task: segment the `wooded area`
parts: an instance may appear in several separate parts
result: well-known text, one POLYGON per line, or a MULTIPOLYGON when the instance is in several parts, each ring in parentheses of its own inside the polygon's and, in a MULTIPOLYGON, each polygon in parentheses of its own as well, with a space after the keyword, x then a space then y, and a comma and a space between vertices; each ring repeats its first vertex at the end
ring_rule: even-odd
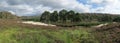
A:
POLYGON ((56 11, 55 11, 51 13, 49 11, 45 11, 44 14, 43 12, 40 18, 40 21, 45 22, 120 22, 120 15, 104 14, 105 13, 79 13, 77 12, 76 14, 76 12, 72 10, 68 11, 63 9, 64 10, 58 11, 60 12, 56 11))

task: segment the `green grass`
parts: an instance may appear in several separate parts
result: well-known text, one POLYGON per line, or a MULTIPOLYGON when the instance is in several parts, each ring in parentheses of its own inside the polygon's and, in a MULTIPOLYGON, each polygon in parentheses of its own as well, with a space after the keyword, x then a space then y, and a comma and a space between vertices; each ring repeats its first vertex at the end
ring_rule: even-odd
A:
POLYGON ((62 27, 56 27, 42 26, 29 25, 25 24, 21 24, 14 22, 16 21, 10 20, 0 20, 0 43, 98 43, 98 41, 93 37, 95 36, 91 34, 90 30, 87 30, 90 28, 76 27, 72 28, 72 27, 70 28, 66 27, 68 28, 62 27))
POLYGON ((88 27, 95 26, 100 24, 104 24, 106 22, 76 22, 64 23, 59 23, 55 22, 57 23, 54 22, 50 24, 54 24, 58 26, 65 27, 72 27, 77 26, 88 27))
POLYGON ((97 43, 97 40, 96 42, 94 36, 91 35, 91 33, 88 33, 90 32, 86 30, 81 28, 79 29, 73 29, 75 30, 69 29, 64 29, 54 30, 40 29, 31 29, 27 28, 13 27, 8 27, 7 29, 1 28, 4 29, 0 31, 0 43, 97 43))

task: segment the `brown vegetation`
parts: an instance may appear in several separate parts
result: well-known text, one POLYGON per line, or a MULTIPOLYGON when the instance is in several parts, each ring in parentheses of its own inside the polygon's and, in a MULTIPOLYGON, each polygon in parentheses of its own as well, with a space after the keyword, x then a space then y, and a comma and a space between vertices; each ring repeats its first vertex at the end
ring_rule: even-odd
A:
POLYGON ((120 41, 120 23, 113 23, 106 25, 96 29, 94 32, 96 37, 100 42, 101 43, 119 43, 120 41))

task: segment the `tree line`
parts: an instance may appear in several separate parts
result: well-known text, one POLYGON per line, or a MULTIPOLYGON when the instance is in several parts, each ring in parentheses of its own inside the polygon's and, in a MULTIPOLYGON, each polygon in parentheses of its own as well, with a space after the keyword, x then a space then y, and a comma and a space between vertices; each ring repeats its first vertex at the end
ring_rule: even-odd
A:
POLYGON ((59 11, 55 11, 51 13, 48 11, 43 12, 41 16, 39 21, 44 22, 94 22, 92 21, 101 22, 120 22, 120 15, 109 14, 99 13, 79 13, 72 10, 68 11, 64 9, 60 11, 58 12, 59 11))

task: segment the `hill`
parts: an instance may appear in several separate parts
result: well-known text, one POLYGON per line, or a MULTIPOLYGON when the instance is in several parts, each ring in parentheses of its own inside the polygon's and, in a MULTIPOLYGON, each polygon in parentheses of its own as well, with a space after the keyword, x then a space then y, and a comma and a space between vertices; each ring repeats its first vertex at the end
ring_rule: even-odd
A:
POLYGON ((23 16, 24 21, 25 20, 29 19, 28 20, 43 22, 47 23, 50 22, 54 22, 61 23, 59 22, 63 23, 67 23, 78 22, 120 22, 120 15, 111 14, 101 13, 79 13, 72 10, 68 11, 63 9, 64 10, 58 11, 60 12, 56 11, 52 12, 52 13, 48 11, 43 12, 40 16, 24 16, 26 17, 23 16), (27 18, 28 19, 26 19, 26 18, 27 18))
POLYGON ((1 21, 0 24, 0 43, 97 43, 97 41, 94 37, 94 36, 91 35, 87 29, 88 28, 80 28, 78 27, 74 28, 76 27, 72 28, 57 27, 49 26, 42 26, 36 25, 26 24, 18 23, 14 20, 0 20, 1 21))
POLYGON ((43 12, 40 16, 23 16, 22 19, 25 20, 30 21, 34 21, 46 23, 54 24, 55 25, 68 27, 75 26, 89 26, 87 27, 92 26, 98 25, 102 23, 115 22, 120 22, 120 15, 111 14, 101 13, 79 13, 72 10, 68 11, 64 9, 60 11, 57 11, 51 12, 47 11, 43 12))
POLYGON ((0 19, 17 19, 19 17, 11 13, 6 11, 2 11, 1 13, 0 11, 0 19))
MULTIPOLYGON (((67 20, 66 23, 62 22, 61 21, 61 26, 62 24, 73 25, 73 24, 76 25, 76 24, 81 26, 70 27, 66 27, 52 26, 48 26, 34 25, 30 23, 31 24, 20 23, 21 21, 20 22, 17 20, 13 20, 8 17, 16 17, 16 16, 9 13, 1 12, 3 13, 0 13, 1 14, 0 25, 0 43, 119 43, 120 41, 120 23, 118 22, 116 22, 112 23, 113 21, 111 23, 107 23, 109 24, 96 28, 90 27, 83 27, 80 25, 87 26, 92 25, 96 25, 101 24, 101 22, 95 19, 98 17, 100 17, 100 18, 104 16, 105 16, 104 18, 108 16, 108 19, 113 20, 111 19, 110 19, 111 17, 115 18, 113 17, 119 17, 119 15, 112 15, 108 14, 104 15, 100 14, 87 14, 89 13, 79 14, 80 15, 85 15, 83 16, 77 16, 80 17, 86 17, 84 18, 86 19, 80 18, 84 20, 82 21, 72 22, 72 23, 67 20), (93 17, 95 18, 91 19, 92 22, 86 20, 90 20, 86 18, 88 17, 93 17), (10 15, 12 16, 7 16, 10 15), (4 14, 6 15, 3 15, 4 14), (110 18, 109 17, 110 15, 110 18), (96 21, 98 22, 95 22, 96 21)), ((59 24, 59 22, 49 21, 52 25, 52 23, 55 24, 53 23, 57 24, 55 23, 59 24)), ((106 21, 106 22, 110 22, 110 21, 106 21)), ((116 19, 120 20, 118 18, 116 19)), ((39 23, 34 23, 37 24, 39 23)), ((43 17, 45 17, 44 15, 43 17)))
POLYGON ((101 42, 99 43, 119 43, 120 41, 120 23, 113 23, 106 25, 99 28, 96 28, 94 32, 93 32, 98 40, 101 42))

